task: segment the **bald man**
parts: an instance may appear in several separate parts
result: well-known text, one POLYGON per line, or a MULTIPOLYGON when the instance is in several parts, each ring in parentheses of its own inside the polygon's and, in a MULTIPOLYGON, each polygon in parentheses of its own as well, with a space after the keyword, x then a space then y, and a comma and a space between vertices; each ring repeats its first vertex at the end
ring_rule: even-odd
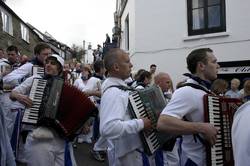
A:
POLYGON ((174 90, 173 89, 172 81, 169 75, 169 74, 162 72, 158 73, 156 76, 155 74, 154 80, 156 85, 157 85, 161 88, 165 98, 166 98, 167 102, 169 101, 171 97, 174 90))
MULTIPOLYGON (((155 85, 158 85, 161 89, 167 102, 170 100, 173 92, 173 88, 172 81, 169 75, 170 74, 168 74, 164 72, 161 72, 154 76, 155 85)), ((179 143, 176 143, 171 152, 170 150, 167 151, 166 149, 162 149, 157 152, 156 156, 158 156, 156 159, 157 162, 161 162, 158 160, 162 160, 163 159, 164 166, 170 166, 179 165, 178 145, 178 144, 179 143)))
POLYGON ((151 122, 148 118, 136 119, 131 118, 128 109, 127 111, 128 105, 129 92, 119 89, 114 86, 122 86, 126 87, 128 85, 124 82, 130 75, 132 67, 133 66, 130 61, 129 54, 122 50, 118 48, 114 48, 109 50, 104 57, 104 63, 105 67, 109 74, 109 77, 103 82, 102 87, 102 95, 100 107, 100 133, 102 137, 108 140, 108 158, 110 166, 142 166, 148 156, 148 165, 154 166, 153 160, 151 157, 146 155, 143 150, 142 142, 140 138, 139 133, 143 130, 147 130, 152 128, 151 122))

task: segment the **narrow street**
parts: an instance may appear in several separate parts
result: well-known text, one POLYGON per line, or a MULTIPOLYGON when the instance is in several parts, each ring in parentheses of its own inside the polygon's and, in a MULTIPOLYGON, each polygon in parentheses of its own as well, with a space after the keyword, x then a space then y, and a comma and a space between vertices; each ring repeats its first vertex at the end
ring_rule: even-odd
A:
POLYGON ((91 151, 91 149, 92 145, 90 144, 83 143, 81 144, 77 144, 77 148, 74 148, 74 152, 76 160, 78 166, 108 166, 107 158, 104 162, 102 162, 95 160, 90 151, 91 151))

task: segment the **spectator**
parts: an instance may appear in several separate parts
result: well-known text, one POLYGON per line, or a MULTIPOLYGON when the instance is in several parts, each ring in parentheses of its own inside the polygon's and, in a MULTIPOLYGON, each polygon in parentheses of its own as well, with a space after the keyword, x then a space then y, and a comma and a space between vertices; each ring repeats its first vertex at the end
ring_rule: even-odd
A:
POLYGON ((154 84, 154 74, 155 76, 157 66, 155 64, 151 64, 150 67, 150 71, 149 71, 152 75, 152 79, 153 77, 151 84, 154 84))
POLYGON ((109 36, 107 32, 106 37, 105 44, 109 44, 111 41, 109 36))
POLYGON ((226 92, 225 96, 232 98, 240 98, 241 96, 239 89, 238 89, 240 85, 240 80, 236 78, 235 78, 231 80, 231 89, 230 90, 226 92))
POLYGON ((20 58, 20 65, 23 65, 29 61, 29 57, 25 55, 22 55, 20 58))
POLYGON ((224 96, 227 90, 228 86, 228 82, 226 80, 222 79, 217 79, 212 83, 211 87, 211 91, 215 93, 215 94, 220 96, 224 96))

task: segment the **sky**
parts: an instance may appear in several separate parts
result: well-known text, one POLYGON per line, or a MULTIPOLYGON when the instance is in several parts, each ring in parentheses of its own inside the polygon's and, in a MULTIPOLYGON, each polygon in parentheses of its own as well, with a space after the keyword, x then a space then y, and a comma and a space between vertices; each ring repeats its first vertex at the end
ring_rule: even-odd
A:
POLYGON ((83 40, 87 41, 86 42, 86 48, 88 43, 91 43, 93 48, 96 48, 96 44, 102 44, 105 40, 106 36, 104 35, 107 33, 112 37, 112 29, 114 26, 114 18, 113 14, 115 11, 116 0, 69 0, 71 1, 63 0, 6 0, 6 4, 25 22, 29 23, 39 30, 44 33, 46 31, 50 34, 57 40, 68 45, 70 48, 74 43, 78 46, 83 46, 83 40))

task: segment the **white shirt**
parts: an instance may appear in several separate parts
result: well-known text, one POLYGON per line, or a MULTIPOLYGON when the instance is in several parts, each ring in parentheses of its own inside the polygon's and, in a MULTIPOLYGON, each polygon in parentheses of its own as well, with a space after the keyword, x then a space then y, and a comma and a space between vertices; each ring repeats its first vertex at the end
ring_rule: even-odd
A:
POLYGON ((33 82, 33 79, 36 78, 43 78, 39 75, 35 75, 33 76, 32 76, 28 78, 21 84, 13 89, 13 91, 15 91, 21 94, 25 95, 29 95, 33 82))
POLYGON ((100 132, 101 136, 102 136, 108 140, 108 148, 112 149, 115 159, 113 160, 118 160, 118 158, 125 155, 130 152, 142 147, 140 138, 139 137, 139 132, 144 128, 144 124, 142 119, 131 119, 130 114, 127 109, 129 92, 121 90, 117 88, 112 88, 106 89, 112 85, 121 85, 126 86, 126 84, 123 80, 113 77, 109 77, 103 82, 102 87, 102 92, 104 92, 101 99, 100 114, 100 132))
POLYGON ((11 67, 8 63, 7 64, 8 60, 3 58, 1 59, 0 60, 0 68, 1 66, 0 73, 0 79, 2 79, 2 71, 3 73, 6 69, 7 68, 11 68, 11 67), (4 70, 4 68, 5 68, 5 69, 4 70))
POLYGON ((239 90, 233 91, 234 90, 230 90, 226 92, 225 95, 226 96, 232 98, 240 98, 241 96, 241 94, 239 90))
POLYGON ((95 77, 91 77, 87 82, 85 88, 84 86, 84 91, 96 91, 101 89, 101 80, 100 79, 95 77))
MULTIPOLYGON (((207 93, 203 91, 198 89, 195 89, 189 86, 187 86, 176 90, 173 94, 172 98, 168 104, 164 109, 161 114, 163 114, 175 117, 179 119, 181 119, 185 116, 186 119, 193 122, 204 122, 204 111, 203 96, 207 93)), ((205 155, 206 155, 205 151, 205 147, 199 142, 198 138, 196 143, 192 135, 183 135, 182 150, 184 162, 183 164, 185 164, 185 159, 189 158, 197 164, 197 165, 202 166, 206 165, 205 155)), ((197 82, 191 79, 188 79, 187 82, 190 83, 198 84, 197 82)))
POLYGON ((75 87, 82 91, 83 91, 83 90, 85 87, 87 83, 87 79, 86 81, 84 81, 80 78, 79 78, 75 80, 74 85, 75 87))
MULTIPOLYGON (((95 77, 91 77, 87 82, 85 87, 83 89, 84 92, 92 91, 96 91, 101 90, 101 79, 95 77)), ((96 106, 100 105, 98 103, 100 100, 100 98, 96 96, 90 96, 89 99, 90 97, 91 101, 93 101, 96 105, 96 106)))
POLYGON ((249 165, 250 157, 250 130, 248 126, 249 126, 250 114, 250 101, 248 101, 238 108, 237 112, 235 113, 232 128, 232 137, 233 151, 235 163, 235 166, 245 166, 249 165))
POLYGON ((22 79, 26 77, 28 77, 32 75, 32 70, 33 64, 31 63, 27 63, 23 65, 18 68, 7 75, 3 77, 3 83, 5 84, 9 84, 13 86, 16 86, 20 84, 22 79))

